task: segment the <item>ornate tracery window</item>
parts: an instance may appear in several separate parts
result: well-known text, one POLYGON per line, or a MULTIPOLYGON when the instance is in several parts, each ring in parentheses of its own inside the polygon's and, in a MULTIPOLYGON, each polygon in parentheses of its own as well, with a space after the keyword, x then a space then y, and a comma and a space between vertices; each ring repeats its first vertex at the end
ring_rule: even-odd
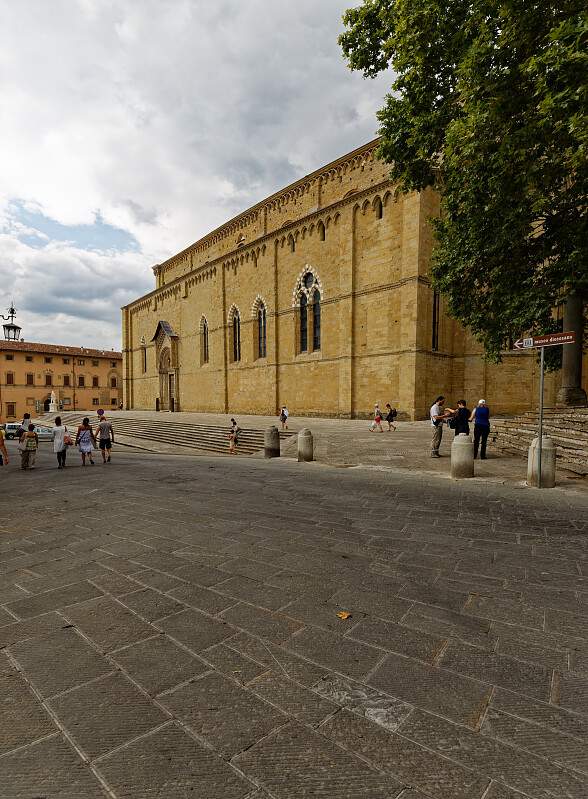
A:
POLYGON ((298 353, 312 352, 320 350, 321 346, 321 286, 318 277, 311 271, 307 271, 300 276, 295 292, 297 324, 296 328, 297 334, 296 349, 298 353))

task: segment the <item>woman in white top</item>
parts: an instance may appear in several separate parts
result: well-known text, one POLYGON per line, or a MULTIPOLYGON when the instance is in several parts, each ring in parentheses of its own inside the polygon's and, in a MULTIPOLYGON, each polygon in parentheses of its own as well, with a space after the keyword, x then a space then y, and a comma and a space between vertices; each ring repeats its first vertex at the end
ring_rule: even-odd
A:
POLYGON ((53 429, 53 445, 54 453, 57 455, 58 469, 65 468, 66 463, 67 445, 65 440, 68 435, 67 427, 61 423, 61 417, 57 416, 55 420, 55 425, 53 429))

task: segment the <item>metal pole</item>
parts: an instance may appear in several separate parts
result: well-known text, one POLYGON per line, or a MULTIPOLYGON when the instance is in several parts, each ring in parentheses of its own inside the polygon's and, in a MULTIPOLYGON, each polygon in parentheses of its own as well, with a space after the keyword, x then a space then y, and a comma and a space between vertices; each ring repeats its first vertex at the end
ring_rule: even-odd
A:
POLYGON ((537 460, 538 470, 537 487, 542 488, 542 448, 543 426, 543 408, 544 386, 544 356, 545 348, 541 346, 540 367, 540 377, 539 400, 539 413, 538 436, 538 441, 537 460))

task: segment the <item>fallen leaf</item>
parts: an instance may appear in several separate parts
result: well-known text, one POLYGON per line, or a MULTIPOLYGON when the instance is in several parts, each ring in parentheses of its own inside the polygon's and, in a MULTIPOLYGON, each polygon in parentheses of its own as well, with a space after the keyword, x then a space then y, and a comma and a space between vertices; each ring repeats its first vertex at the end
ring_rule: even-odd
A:
POLYGON ((336 614, 339 619, 345 620, 352 617, 351 613, 347 611, 341 611, 336 614))

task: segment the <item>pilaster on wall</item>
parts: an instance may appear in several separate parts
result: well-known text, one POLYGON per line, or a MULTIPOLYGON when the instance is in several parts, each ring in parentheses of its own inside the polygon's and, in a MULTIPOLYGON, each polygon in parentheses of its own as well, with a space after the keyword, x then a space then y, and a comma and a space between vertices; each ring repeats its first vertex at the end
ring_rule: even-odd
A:
POLYGON ((123 404, 125 408, 129 409, 133 408, 134 403, 133 394, 133 372, 132 331, 132 316, 128 308, 122 308, 122 333, 123 355, 123 404))
MULTIPOLYGON (((341 357, 339 364, 339 415, 350 418, 353 414, 354 402, 354 374, 356 366, 354 362, 354 322, 355 308, 354 297, 356 246, 356 214, 357 210, 355 206, 349 206, 343 214, 349 231, 349 246, 340 249, 349 254, 345 262, 341 262, 340 283, 340 291, 342 298, 338 304, 340 353, 341 357)), ((343 223, 340 229, 345 229, 343 223)))
POLYGON ((223 410, 225 414, 228 413, 229 400, 228 399, 228 349, 229 344, 227 338, 227 318, 226 295, 226 265, 222 264, 220 268, 221 278, 221 304, 222 313, 220 329, 220 333, 222 337, 223 367, 223 410))

